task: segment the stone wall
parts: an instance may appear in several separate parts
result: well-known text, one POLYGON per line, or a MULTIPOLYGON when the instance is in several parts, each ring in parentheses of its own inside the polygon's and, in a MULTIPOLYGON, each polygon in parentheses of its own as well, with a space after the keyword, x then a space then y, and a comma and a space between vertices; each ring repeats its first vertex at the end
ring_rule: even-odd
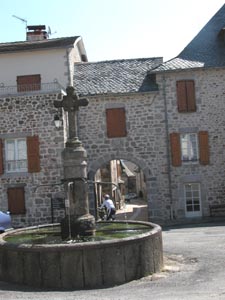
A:
MULTIPOLYGON (((18 227, 52 222, 51 197, 64 197, 61 185, 56 185, 61 182, 62 172, 61 153, 64 143, 63 133, 62 129, 57 130, 54 125, 53 121, 56 110, 53 105, 54 100, 61 98, 61 94, 42 94, 38 95, 20 96, 0 99, 0 110, 1 114, 0 123, 0 137, 4 143, 5 139, 31 136, 36 135, 39 137, 40 149, 40 157, 41 171, 38 173, 5 173, 0 176, 0 202, 1 210, 5 211, 8 210, 8 206, 7 189, 11 187, 24 186, 25 192, 25 205, 26 213, 22 215, 12 215, 13 226, 18 227)), ((64 210, 54 210, 55 222, 62 215, 64 215, 64 210)), ((5 154, 3 149, 3 159, 5 154)))
MULTIPOLYGON (((89 103, 88 107, 80 110, 79 119, 79 135, 82 140, 88 156, 89 178, 94 179, 94 173, 106 163, 113 159, 125 159, 133 162, 141 168, 145 176, 149 209, 149 216, 151 220, 153 217, 161 220, 170 218, 170 205, 168 191, 167 160, 167 156, 164 115, 164 102, 158 97, 157 92, 139 94, 138 93, 127 95, 103 96, 89 97, 89 103), (127 136, 120 138, 108 138, 106 132, 106 108, 125 107, 126 116, 127 136)), ((91 198, 91 208, 93 208, 93 198, 91 198)))
MULTIPOLYGON (((185 218, 184 183, 197 182, 201 187, 201 194, 202 216, 209 216, 209 204, 224 203, 225 191, 224 174, 225 170, 224 153, 224 130, 225 122, 223 114, 225 107, 225 99, 224 86, 225 76, 222 69, 187 71, 161 74, 157 75, 157 82, 159 86, 159 92, 137 93, 126 95, 102 95, 89 97, 89 105, 79 110, 79 136, 87 152, 89 180, 93 180, 97 170, 113 159, 124 159, 135 163, 141 168, 145 176, 149 215, 150 220, 162 222, 172 217, 179 218, 185 218), (201 130, 209 132, 210 164, 204 166, 197 163, 188 163, 178 167, 171 166, 170 156, 168 156, 169 139, 167 133, 178 132, 197 132, 201 130), (176 80, 191 79, 195 80, 197 111, 192 113, 177 113, 176 80), (124 107, 126 115, 127 136, 120 138, 108 138, 106 131, 106 108, 124 107), (165 100, 167 105, 167 114, 165 114, 165 100), (171 185, 169 185, 169 171, 171 176, 171 185)), ((0 204, 3 211, 8 209, 7 194, 7 188, 23 184, 25 188, 26 215, 13 215, 13 223, 15 227, 47 223, 52 222, 51 197, 64 197, 63 186, 57 185, 63 176, 62 171, 61 154, 64 144, 63 129, 57 130, 54 126, 53 120, 56 110, 53 105, 54 100, 61 99, 61 94, 41 94, 0 99, 0 137, 3 141, 7 138, 25 137, 38 134, 40 143, 41 173, 17 173, 0 175, 0 204), (54 185, 49 187, 48 183, 54 185)), ((89 188, 90 211, 94 214, 94 197, 92 184, 89 188)), ((55 221, 59 220, 64 214, 64 210, 56 210, 54 213, 55 221)))
POLYGON ((168 129, 169 133, 176 132, 189 132, 208 131, 209 137, 209 143, 210 161, 209 165, 200 165, 199 162, 182 164, 180 167, 171 167, 171 181, 173 208, 176 219, 185 217, 184 189, 183 185, 186 183, 192 183, 196 182, 200 184, 201 194, 202 216, 209 216, 209 205, 215 203, 225 203, 225 184, 224 180, 225 170, 224 150, 225 144, 225 133, 224 129, 225 121, 224 117, 225 105, 225 99, 224 86, 225 74, 223 69, 202 69, 204 70, 187 71, 170 73, 166 73, 163 79, 163 75, 158 75, 157 81, 161 90, 155 101, 160 101, 165 93, 168 109, 168 129), (197 111, 192 113, 178 113, 177 109, 176 90, 176 80, 191 79, 195 81, 197 111))
POLYGON ((89 97, 90 102, 88 108, 81 109, 79 118, 80 136, 88 155, 89 175, 93 180, 96 170, 112 159, 125 159, 136 163, 144 172, 146 181, 149 215, 150 220, 162 222, 171 218, 178 219, 185 218, 184 183, 200 183, 201 193, 201 202, 202 216, 209 216, 209 204, 225 202, 224 163, 224 127, 225 123, 224 116, 225 103, 224 82, 225 76, 223 70, 219 69, 203 70, 176 72, 157 76, 157 82, 159 86, 159 92, 142 94, 89 97), (184 164, 180 167, 171 167, 171 159, 167 149, 170 151, 169 134, 173 132, 197 132, 200 131, 209 131, 210 164, 205 166, 201 165, 197 162, 184 164), (193 79, 195 83, 196 93, 197 111, 193 113, 177 113, 176 80, 193 79), (106 130, 106 120, 105 109, 114 107, 125 107, 128 137, 107 139, 106 130), (169 185, 169 171, 171 176, 171 185, 169 185), (167 116, 165 112, 165 100, 167 107, 167 116), (167 133, 166 122, 169 128, 167 133))

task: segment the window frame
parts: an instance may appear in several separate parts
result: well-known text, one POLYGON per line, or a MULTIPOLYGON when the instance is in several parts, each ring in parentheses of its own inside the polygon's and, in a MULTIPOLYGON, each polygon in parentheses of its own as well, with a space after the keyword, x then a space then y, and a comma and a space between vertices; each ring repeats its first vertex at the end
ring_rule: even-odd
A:
POLYGON ((18 75, 16 80, 17 84, 17 92, 28 92, 41 90, 41 75, 39 74, 30 74, 28 75, 18 75))
POLYGON ((183 184, 185 185, 183 186, 184 190, 185 214, 187 217, 198 217, 202 216, 202 203, 201 188, 201 184, 198 182, 188 182, 183 184), (198 186, 198 189, 193 189, 194 184, 198 186), (187 190, 187 186, 191 186, 191 190, 189 191, 187 190), (188 198, 187 192, 191 193, 190 194, 189 199, 188 198), (197 197, 193 194, 197 192, 198 193, 197 197), (194 210, 196 209, 198 205, 199 209, 194 210), (190 210, 187 208, 191 208, 190 210), (197 202, 196 200, 197 198, 197 202), (188 203, 189 201, 189 205, 188 203))
POLYGON ((199 141, 198 134, 194 132, 189 132, 191 133, 180 133, 180 138, 181 156, 181 161, 184 163, 197 162, 195 163, 199 162, 199 141), (184 136, 187 136, 187 140, 186 143, 187 143, 186 147, 185 147, 183 139, 184 136), (193 135, 194 137, 194 147, 191 140, 193 135), (191 152, 191 151, 195 151, 196 152, 192 155, 191 152), (187 155, 184 154, 185 150, 187 151, 187 155), (193 157, 194 158, 191 158, 191 154, 193 157), (187 159, 184 158, 187 157, 187 159))
POLYGON ((200 162, 198 163, 205 166, 210 164, 210 152, 209 135, 208 131, 204 131, 190 132, 186 131, 184 132, 173 132, 169 134, 170 138, 170 142, 171 162, 172 166, 177 167, 183 166, 182 165, 182 163, 193 163, 196 161, 190 160, 191 161, 187 160, 182 160, 181 147, 181 140, 180 135, 186 133, 186 134, 191 133, 193 133, 197 135, 198 158, 195 163, 200 162))
POLYGON ((13 173, 24 172, 28 172, 28 162, 27 149, 27 145, 26 138, 8 138, 10 139, 5 139, 5 172, 8 174, 13 173), (25 147, 23 150, 25 154, 26 158, 20 160, 19 157, 19 141, 24 141, 25 147), (14 160, 10 160, 8 159, 9 153, 8 148, 9 142, 12 142, 13 140, 13 146, 14 156, 14 160), (11 169, 11 171, 8 167, 8 163, 9 163, 11 162, 16 165, 16 167, 11 169), (21 161, 27 166, 25 167, 19 167, 19 162, 21 161))

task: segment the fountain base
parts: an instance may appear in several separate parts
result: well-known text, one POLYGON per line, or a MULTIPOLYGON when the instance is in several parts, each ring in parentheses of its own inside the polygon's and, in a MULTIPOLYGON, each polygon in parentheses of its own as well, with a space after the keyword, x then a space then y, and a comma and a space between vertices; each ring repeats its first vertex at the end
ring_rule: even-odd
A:
POLYGON ((130 221, 126 222, 109 221, 97 223, 103 225, 102 230, 106 230, 105 225, 133 226, 141 225, 147 229, 142 233, 124 238, 120 238, 82 243, 54 244, 28 244, 25 242, 15 244, 7 240, 11 237, 18 238, 25 233, 33 236, 32 231, 44 230, 53 229, 53 224, 47 226, 19 229, 7 232, 0 236, 0 280, 18 284, 24 284, 32 287, 62 289, 83 289, 102 288, 121 284, 144 277, 161 270, 163 266, 163 253, 161 228, 156 224, 145 222, 130 221))
POLYGON ((70 238, 75 238, 78 236, 89 236, 94 234, 96 226, 95 225, 95 217, 90 214, 86 214, 86 215, 75 217, 74 216, 69 218, 69 216, 66 216, 61 222, 61 235, 63 240, 70 238))

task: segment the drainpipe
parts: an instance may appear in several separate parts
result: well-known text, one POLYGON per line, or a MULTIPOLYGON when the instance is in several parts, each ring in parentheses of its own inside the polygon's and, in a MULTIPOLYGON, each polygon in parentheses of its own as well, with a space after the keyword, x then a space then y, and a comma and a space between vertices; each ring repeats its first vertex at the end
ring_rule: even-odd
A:
POLYGON ((170 155, 169 138, 168 119, 167 103, 166 96, 166 84, 165 75, 163 75, 163 90, 164 108, 165 122, 166 140, 167 156, 167 160, 168 178, 169 191, 170 201, 170 219, 172 220, 174 219, 173 204, 172 190, 172 186, 171 181, 172 183, 171 176, 171 162, 170 155))
POLYGON ((70 86, 73 86, 73 78, 72 71, 73 73, 73 68, 71 68, 70 59, 71 48, 70 48, 68 49, 67 50, 67 57, 68 73, 68 79, 67 77, 68 81, 68 85, 70 86))

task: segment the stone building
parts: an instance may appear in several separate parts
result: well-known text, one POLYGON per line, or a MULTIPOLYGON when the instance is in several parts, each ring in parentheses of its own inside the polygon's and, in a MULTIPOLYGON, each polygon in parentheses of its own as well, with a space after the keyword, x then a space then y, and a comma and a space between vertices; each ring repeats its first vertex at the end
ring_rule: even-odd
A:
POLYGON ((71 85, 71 80, 75 61, 87 61, 86 54, 82 40, 79 36, 65 38, 47 39, 45 26, 28 26, 26 41, 0 44, 0 63, 1 67, 0 76, 0 195, 0 209, 4 211, 9 210, 12 216, 13 226, 18 227, 52 222, 54 218, 64 215, 64 209, 54 209, 56 205, 53 199, 58 199, 58 206, 63 208, 64 191, 60 181, 62 177, 61 152, 64 146, 66 132, 64 132, 62 127, 57 129, 54 124, 54 115, 62 116, 62 112, 54 107, 54 101, 61 99, 67 85, 71 85))
POLYGON ((81 111, 79 123, 80 135, 88 154, 89 160, 89 177, 93 178, 96 170, 109 161, 115 159, 123 159, 133 162, 139 166, 144 174, 147 192, 149 219, 161 222, 172 220, 202 217, 208 217, 212 214, 220 215, 224 213, 225 197, 224 124, 225 95, 224 91, 225 71, 225 20, 225 7, 224 5, 178 56, 153 68, 160 63, 160 58, 98 62, 94 63, 80 63, 75 65, 74 80, 74 85, 80 96, 85 96, 89 98, 90 102, 88 110, 81 111), (148 68, 153 69, 149 73, 148 68))
POLYGON ((165 101, 165 117, 167 141, 170 149, 168 176, 170 185, 169 189, 172 209, 175 218, 181 218, 204 217, 214 215, 225 215, 225 186, 224 179, 225 171, 224 148, 225 144, 224 119, 225 97, 224 89, 225 69, 225 49, 224 30, 225 4, 184 49, 179 55, 154 70, 159 87, 158 101, 165 101))
MULTIPOLYGON (((66 195, 61 180, 63 175, 61 155, 67 135, 67 125, 66 114, 54 107, 54 101, 62 99, 66 86, 73 85, 78 95, 89 99, 88 107, 80 108, 78 118, 78 134, 88 154, 88 178, 93 183, 97 171, 111 161, 122 160, 133 162, 143 172, 148 209, 149 220, 161 223, 168 221, 207 217, 211 215, 224 213, 225 201, 224 130, 225 122, 224 118, 225 98, 224 86, 225 76, 225 29, 225 7, 224 5, 178 56, 164 63, 161 57, 106 61, 89 63, 81 37, 47 39, 43 28, 38 26, 28 28, 27 41, 0 44, 0 61, 2 68, 0 74, 0 198, 1 210, 11 210, 14 227, 48 223, 60 219, 64 214, 63 206, 66 195), (55 128, 54 123, 55 116, 63 121, 63 127, 55 128)), ((90 211, 95 215, 96 208, 94 188, 90 183, 89 190, 90 211)))
MULTIPOLYGON (((144 174, 145 178, 145 182, 149 197, 149 191, 151 191, 151 199, 148 198, 149 206, 151 213, 157 214, 162 214, 162 218, 169 218, 169 212, 162 210, 162 202, 163 195, 168 193, 168 178, 165 174, 167 165, 166 157, 167 151, 165 137, 164 112, 164 102, 159 103, 155 100, 159 92, 155 79, 156 78, 147 72, 162 63, 162 58, 158 58, 148 58, 110 61, 91 63, 78 63, 75 65, 74 80, 74 86, 80 96, 84 96, 89 98, 89 104, 87 109, 80 110, 79 119, 79 135, 88 154, 89 179, 93 181, 97 170, 113 160, 124 160, 133 162, 140 167, 144 174), (161 191, 157 184, 161 182, 161 191), (152 210, 156 202, 157 206, 152 210)), ((94 195, 89 194, 90 203, 94 210, 94 195)))

